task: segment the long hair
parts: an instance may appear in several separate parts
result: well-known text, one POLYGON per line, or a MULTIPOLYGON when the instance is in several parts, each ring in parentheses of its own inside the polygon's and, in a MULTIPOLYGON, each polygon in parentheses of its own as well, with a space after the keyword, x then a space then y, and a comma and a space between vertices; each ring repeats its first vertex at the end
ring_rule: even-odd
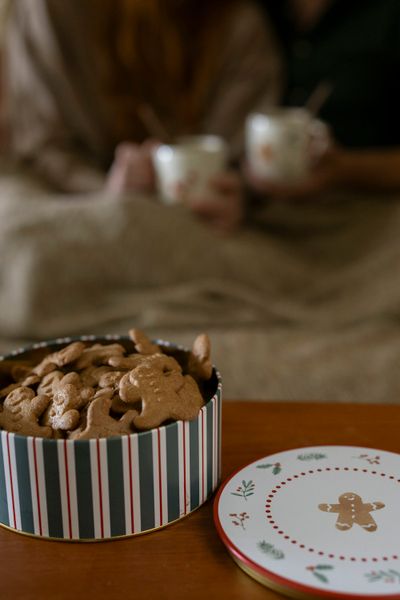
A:
POLYGON ((134 137, 144 138, 147 134, 137 115, 139 105, 148 104, 161 118, 166 117, 176 133, 194 131, 198 128, 210 91, 210 82, 215 74, 215 66, 224 44, 224 27, 228 20, 229 13, 236 0, 101 0, 101 15, 98 19, 98 40, 102 48, 103 62, 102 69, 105 85, 112 102, 119 108, 117 116, 126 132, 128 123, 134 137))

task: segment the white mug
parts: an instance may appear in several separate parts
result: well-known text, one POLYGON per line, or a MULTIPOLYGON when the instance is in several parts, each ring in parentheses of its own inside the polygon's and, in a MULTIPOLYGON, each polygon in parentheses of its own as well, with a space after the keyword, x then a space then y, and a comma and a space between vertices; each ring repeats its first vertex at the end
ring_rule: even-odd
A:
POLYGON ((295 183, 301 181, 308 173, 312 163, 311 144, 312 140, 320 153, 329 143, 328 128, 324 123, 315 118, 306 109, 298 108, 277 108, 265 113, 255 113, 248 116, 246 123, 246 149, 247 159, 251 170, 257 177, 276 182, 295 183))
POLYGON ((195 135, 179 138, 176 144, 164 144, 156 148, 153 154, 153 162, 156 174, 158 190, 163 201, 167 204, 185 203, 189 197, 197 195, 206 189, 211 178, 224 170, 227 166, 228 154, 227 144, 222 138, 212 135, 195 135))

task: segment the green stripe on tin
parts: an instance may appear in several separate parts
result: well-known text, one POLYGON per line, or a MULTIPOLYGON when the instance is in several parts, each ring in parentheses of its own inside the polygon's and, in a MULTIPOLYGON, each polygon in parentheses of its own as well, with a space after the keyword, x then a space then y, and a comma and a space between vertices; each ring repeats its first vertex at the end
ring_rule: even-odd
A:
POLYGON ((153 478, 154 470, 152 444, 152 431, 138 435, 139 472, 140 490, 141 531, 151 529, 155 527, 154 500, 154 483, 153 478))
POLYGON ((3 453, 2 441, 5 434, 0 432, 0 522, 8 526, 10 525, 9 521, 8 506, 6 489, 5 472, 4 458, 3 453))
POLYGON ((168 521, 170 521, 178 519, 180 515, 179 498, 179 464, 178 441, 178 427, 176 423, 166 426, 166 461, 168 486, 167 490, 168 504, 168 521))
POLYGON ((123 469, 122 440, 118 438, 107 440, 108 481, 109 489, 110 519, 110 524, 111 536, 126 535, 125 512, 123 469))
POLYGON ((199 473, 199 429, 200 418, 189 423, 190 441, 190 472, 191 476, 190 481, 190 509, 192 510, 198 507, 200 502, 199 483, 200 474, 199 473))
POLYGON ((43 445, 44 471, 45 477, 46 497, 48 518, 49 536, 60 538, 64 537, 63 529, 59 474, 57 444, 52 440, 43 439, 43 445))
POLYGON ((207 483, 206 496, 210 495, 212 491, 213 475, 213 414, 213 405, 211 401, 206 406, 206 413, 207 435, 206 439, 207 455, 207 483))
POLYGON ((16 437, 14 438, 15 444, 15 450, 18 479, 18 488, 21 519, 21 527, 23 531, 30 533, 34 533, 34 526, 32 500, 29 465, 27 437, 16 437))
POLYGON ((75 465, 79 465, 79 469, 76 469, 75 475, 76 483, 79 530, 79 537, 85 539, 95 538, 94 525, 93 508, 92 483, 90 453, 90 446, 85 440, 81 441, 77 440, 74 445, 75 465))

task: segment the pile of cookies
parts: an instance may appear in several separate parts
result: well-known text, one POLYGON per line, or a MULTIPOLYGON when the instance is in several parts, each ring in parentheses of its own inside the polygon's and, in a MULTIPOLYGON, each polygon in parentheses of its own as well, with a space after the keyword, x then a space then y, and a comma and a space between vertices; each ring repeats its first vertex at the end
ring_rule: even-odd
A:
POLYGON ((200 390, 203 382, 211 378, 210 344, 208 336, 204 334, 197 336, 190 352, 178 352, 175 359, 168 350, 152 343, 141 330, 133 329, 128 333, 135 349, 131 354, 119 343, 89 345, 81 341, 76 341, 57 351, 46 355, 38 365, 28 367, 15 362, 10 371, 12 382, 0 390, 0 428, 20 434, 47 438, 88 439, 128 434, 153 428, 171 420, 191 420, 196 418, 205 401, 200 390))

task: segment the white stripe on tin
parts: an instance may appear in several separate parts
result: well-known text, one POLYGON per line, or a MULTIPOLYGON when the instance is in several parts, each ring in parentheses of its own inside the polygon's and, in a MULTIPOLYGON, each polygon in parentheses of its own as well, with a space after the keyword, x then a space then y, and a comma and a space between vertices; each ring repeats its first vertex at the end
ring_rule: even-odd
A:
POLYGON ((179 460, 179 496, 180 516, 187 514, 190 510, 190 441, 189 422, 180 421, 177 423, 178 427, 178 438, 179 460))
POLYGON ((22 528, 20 509, 19 493, 18 486, 18 479, 16 459, 15 446, 15 434, 10 434, 9 437, 10 457, 12 477, 15 513, 15 517, 16 521, 15 524, 15 528, 21 530, 22 528))
POLYGON ((185 502, 184 479, 184 456, 183 433, 183 422, 178 420, 177 425, 178 451, 178 460, 179 482, 179 515, 180 517, 185 514, 185 502))
POLYGON ((199 458, 200 472, 199 476, 200 480, 200 499, 202 503, 205 501, 207 494, 207 433, 206 414, 205 407, 202 407, 199 416, 199 458))
POLYGON ((37 535, 44 535, 48 536, 48 529, 47 506, 46 493, 44 477, 43 456, 42 441, 37 438, 28 437, 27 442, 27 447, 31 497, 34 532, 37 535))
POLYGON ((107 450, 107 438, 103 438, 98 440, 98 444, 100 451, 101 484, 103 503, 104 531, 104 537, 111 537, 111 524, 110 511, 109 488, 108 463, 107 450))
POLYGON ((77 496, 76 471, 74 445, 74 441, 70 440, 66 442, 66 447, 68 462, 68 478, 69 488, 70 506, 71 520, 72 538, 79 538, 79 525, 78 502, 77 496))
POLYGON ((9 440, 9 432, 2 436, 2 447, 4 464, 5 482, 7 499, 7 503, 9 522, 10 527, 15 528, 16 526, 16 521, 14 517, 15 512, 15 508, 13 500, 13 492, 11 484, 10 471, 10 465, 8 456, 9 440))
POLYGON ((123 478, 124 492, 125 525, 125 533, 129 534, 134 532, 133 521, 135 508, 133 504, 133 485, 132 476, 131 453, 131 436, 127 435, 128 436, 122 436, 121 442, 122 446, 123 478))
POLYGON ((152 452, 153 488, 154 512, 154 527, 156 528, 160 526, 162 521, 162 499, 162 484, 160 467, 159 462, 159 456, 160 452, 158 436, 158 429, 154 429, 151 431, 152 441, 152 452), (161 507, 160 504, 160 497, 161 499, 161 507), (160 487, 161 489, 161 496, 160 493, 160 487))
POLYGON ((141 511, 140 488, 139 456, 139 444, 137 435, 133 435, 131 438, 131 457, 133 473, 132 474, 133 491, 134 515, 134 532, 139 532, 142 530, 141 523, 141 511))
POLYGON ((159 429, 160 434, 161 456, 161 475, 163 484, 162 487, 162 500, 163 512, 162 517, 161 524, 164 525, 168 523, 168 486, 167 463, 167 452, 166 435, 166 431, 164 427, 159 429))
MULTIPOLYGON (((63 532, 63 537, 71 540, 75 537, 79 537, 79 533, 76 522, 76 518, 73 517, 71 490, 71 479, 75 479, 75 461, 71 463, 71 455, 73 455, 73 441, 68 445, 68 440, 59 440, 57 443, 57 448, 58 468, 60 483, 61 509, 62 514, 63 532), (73 469, 71 474, 72 467, 73 469)), ((76 516, 76 509, 74 511, 76 516)), ((76 489, 75 494, 76 497, 76 489)))
POLYGON ((153 475, 154 503, 154 518, 155 528, 168 523, 168 510, 167 487, 166 449, 166 434, 164 429, 158 428, 152 431, 153 475))
POLYGON ((110 524, 110 505, 109 500, 108 477, 107 444, 107 439, 93 439, 88 441, 90 442, 90 455, 92 483, 93 505, 93 511, 95 538, 99 538, 110 537, 111 533, 110 524))
POLYGON ((123 475, 124 483, 125 513, 125 522, 126 534, 141 532, 140 490, 139 483, 139 468, 138 445, 138 439, 136 435, 122 436, 123 475))
POLYGON ((68 344, 73 341, 71 337, 59 337, 61 338, 56 338, 55 341, 56 344, 68 344))

